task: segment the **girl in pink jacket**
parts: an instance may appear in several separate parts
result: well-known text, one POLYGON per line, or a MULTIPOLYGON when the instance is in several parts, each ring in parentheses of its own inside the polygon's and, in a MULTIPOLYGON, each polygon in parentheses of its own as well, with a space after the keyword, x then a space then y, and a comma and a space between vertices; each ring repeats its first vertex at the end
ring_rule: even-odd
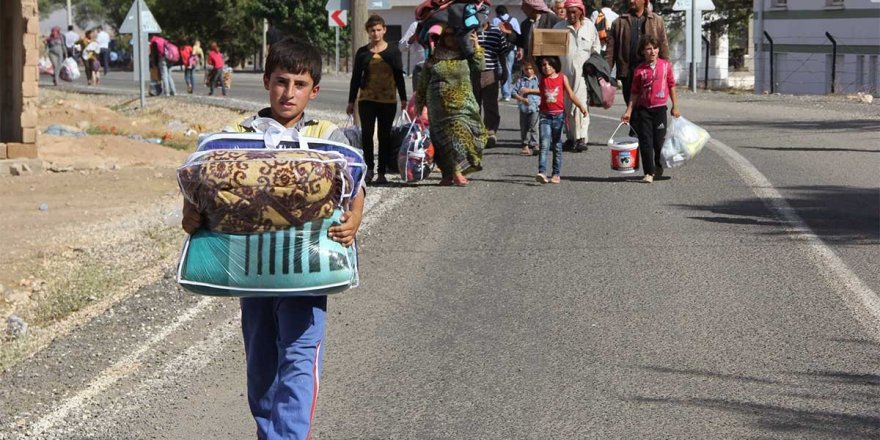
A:
POLYGON ((647 183, 653 182, 655 176, 662 176, 663 169, 660 163, 660 153, 666 133, 667 122, 666 111, 667 98, 671 99, 672 107, 670 112, 673 117, 679 117, 675 84, 671 63, 659 57, 659 42, 655 37, 648 35, 642 37, 638 51, 643 54, 645 61, 636 68, 632 78, 631 99, 621 121, 631 123, 638 136, 642 166, 645 173, 643 180, 647 183))

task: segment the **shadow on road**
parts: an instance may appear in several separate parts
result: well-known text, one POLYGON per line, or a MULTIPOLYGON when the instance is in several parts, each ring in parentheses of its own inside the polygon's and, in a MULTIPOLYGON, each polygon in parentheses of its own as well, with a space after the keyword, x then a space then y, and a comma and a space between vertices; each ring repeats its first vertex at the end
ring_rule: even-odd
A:
POLYGON ((862 374, 832 371, 804 372, 784 372, 781 379, 773 379, 725 374, 702 370, 646 366, 642 369, 666 375, 673 375, 672 381, 685 377, 701 382, 701 389, 709 393, 721 393, 725 389, 747 392, 755 400, 747 401, 725 398, 658 397, 639 396, 628 399, 640 403, 677 405, 737 414, 753 424, 755 428, 777 435, 786 434, 811 438, 818 436, 825 438, 880 439, 880 417, 876 416, 876 403, 880 398, 880 376, 873 374, 862 374), (774 403, 760 403, 760 396, 772 399, 774 403), (827 408, 847 408, 844 410, 833 410, 827 408), (775 403, 780 401, 787 402, 787 405, 775 403), (746 387, 756 387, 751 391, 746 387))
POLYGON ((743 146, 738 148, 760 150, 783 151, 817 152, 846 152, 869 153, 880 153, 880 149, 865 149, 845 148, 823 147, 817 147, 813 148, 805 147, 767 147, 747 146, 743 146))
MULTIPOLYGON (((818 237, 828 243, 836 244, 875 245, 880 243, 880 191, 875 188, 863 188, 839 186, 799 186, 779 188, 790 204, 818 237)), ((694 216, 690 218, 712 222, 776 227, 785 225, 784 221, 768 208, 760 198, 730 200, 710 205, 677 205, 681 208, 709 212, 717 216, 694 216)), ((774 228, 769 234, 785 234, 784 231, 774 228)))
POLYGON ((804 121, 776 120, 765 121, 749 120, 701 120, 701 125, 707 127, 721 128, 726 127, 739 129, 746 128, 767 128, 783 130, 798 130, 832 132, 866 131, 867 132, 880 130, 880 119, 853 119, 845 120, 808 120, 804 121))

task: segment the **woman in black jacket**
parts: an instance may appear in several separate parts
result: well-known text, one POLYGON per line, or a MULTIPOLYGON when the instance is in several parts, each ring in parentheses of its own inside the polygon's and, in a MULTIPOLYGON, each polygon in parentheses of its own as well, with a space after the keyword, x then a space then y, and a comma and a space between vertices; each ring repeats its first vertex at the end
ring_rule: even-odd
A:
POLYGON ((379 150, 377 183, 387 183, 385 176, 389 161, 395 160, 391 136, 391 130, 397 110, 396 104, 399 96, 401 110, 405 109, 407 97, 402 65, 402 57, 397 45, 388 44, 384 39, 386 27, 383 17, 374 14, 368 18, 365 27, 369 35, 369 43, 356 51, 354 62, 347 111, 349 115, 353 114, 355 102, 357 99, 359 117, 362 127, 362 143, 365 161, 368 167, 366 181, 372 181, 374 173, 373 135, 378 120, 378 130, 379 150))

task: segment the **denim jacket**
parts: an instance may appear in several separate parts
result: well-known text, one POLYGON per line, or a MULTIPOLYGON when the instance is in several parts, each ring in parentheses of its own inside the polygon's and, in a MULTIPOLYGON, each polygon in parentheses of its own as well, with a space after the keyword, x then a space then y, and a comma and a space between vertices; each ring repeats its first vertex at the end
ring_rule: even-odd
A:
MULTIPOLYGON (((529 103, 528 105, 520 102, 518 106, 520 112, 530 114, 538 111, 541 99, 539 95, 531 94, 526 96, 529 103)), ((519 91, 521 88, 538 89, 539 83, 537 76, 529 78, 522 76, 516 82, 513 90, 513 94, 519 96, 519 91)))

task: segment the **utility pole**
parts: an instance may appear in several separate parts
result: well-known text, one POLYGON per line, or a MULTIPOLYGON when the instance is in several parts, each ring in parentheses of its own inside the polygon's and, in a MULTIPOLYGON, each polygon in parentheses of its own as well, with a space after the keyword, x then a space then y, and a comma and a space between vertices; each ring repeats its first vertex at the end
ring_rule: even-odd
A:
POLYGON ((67 0, 67 19, 68 29, 73 24, 72 9, 71 0, 67 0))
POLYGON ((351 1, 350 8, 350 31, 352 42, 352 46, 350 53, 352 57, 356 53, 357 49, 367 44, 368 42, 366 32, 362 29, 368 18, 368 2, 364 0, 351 1))

